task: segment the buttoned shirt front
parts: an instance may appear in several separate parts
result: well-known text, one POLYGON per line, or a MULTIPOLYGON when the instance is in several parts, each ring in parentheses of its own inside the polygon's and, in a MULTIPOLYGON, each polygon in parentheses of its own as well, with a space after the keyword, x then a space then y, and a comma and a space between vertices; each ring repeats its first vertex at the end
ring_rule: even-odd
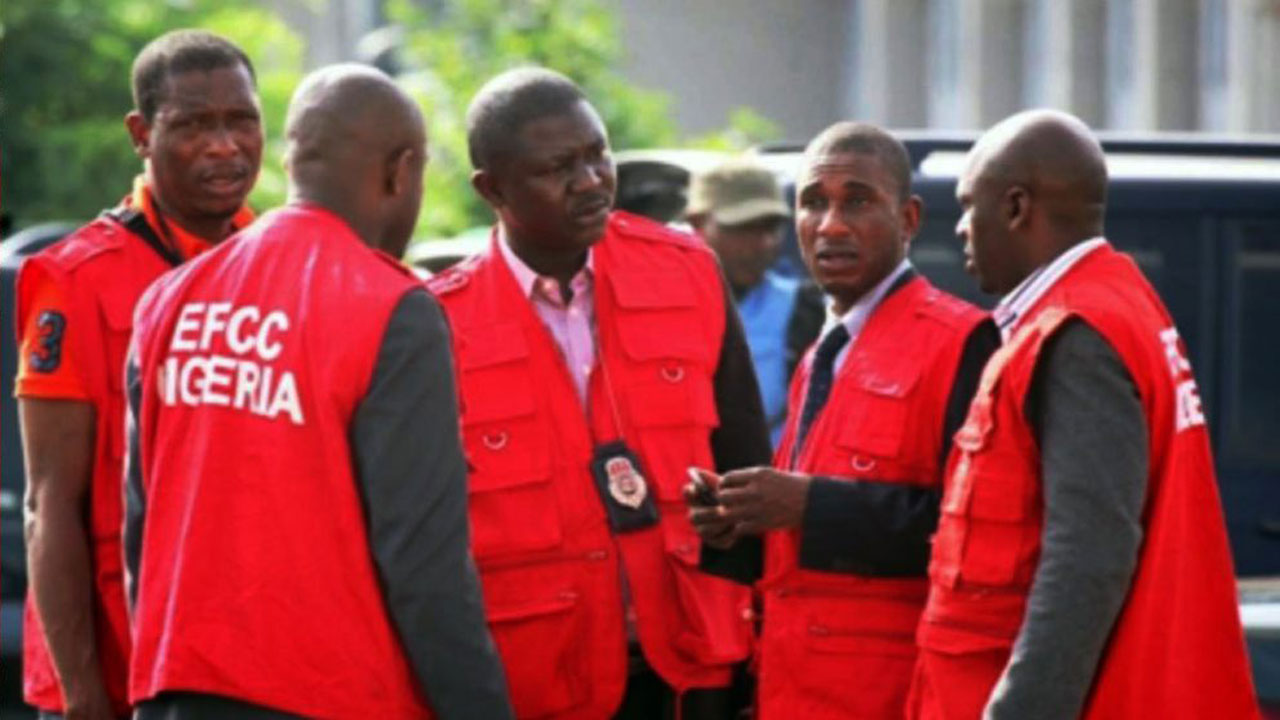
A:
POLYGON ((589 379, 596 360, 596 346, 594 328, 594 285, 593 252, 589 248, 584 266, 570 279, 567 293, 557 279, 540 275, 520 259, 512 249, 504 229, 499 225, 499 245, 504 260, 525 297, 529 298, 534 310, 554 340, 572 380, 580 402, 586 407, 589 379))

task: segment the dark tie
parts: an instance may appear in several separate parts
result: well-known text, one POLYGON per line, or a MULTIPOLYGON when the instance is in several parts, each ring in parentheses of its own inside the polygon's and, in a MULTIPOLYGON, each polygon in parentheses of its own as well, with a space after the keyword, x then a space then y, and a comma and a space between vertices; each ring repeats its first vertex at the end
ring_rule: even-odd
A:
POLYGON ((793 462, 798 455, 813 421, 827 401, 833 384, 835 360, 850 339, 848 328, 842 323, 837 325, 823 337, 814 353, 806 396, 792 452, 793 462))

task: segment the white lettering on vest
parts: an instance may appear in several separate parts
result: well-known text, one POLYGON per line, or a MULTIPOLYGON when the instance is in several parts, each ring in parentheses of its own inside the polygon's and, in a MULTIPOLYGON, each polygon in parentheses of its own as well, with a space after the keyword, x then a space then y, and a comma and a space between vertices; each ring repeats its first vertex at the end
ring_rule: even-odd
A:
POLYGON ((186 337, 187 333, 192 333, 198 331, 200 323, 196 316, 203 312, 205 307, 203 303, 188 303, 181 309, 171 342, 170 350, 176 352, 191 352, 197 349, 195 341, 186 337))
POLYGON ((1181 347, 1179 335, 1176 328, 1171 326, 1160 332, 1159 336, 1174 387, 1176 403, 1175 416, 1176 431, 1180 432, 1190 428, 1205 425, 1205 420, 1196 382, 1191 375, 1191 366, 1181 347))
POLYGON ((291 322, 287 314, 277 309, 265 314, 256 306, 235 307, 229 302, 191 302, 181 308, 170 345, 171 355, 161 361, 156 374, 161 400, 167 406, 183 405, 193 407, 204 405, 225 407, 274 420, 283 415, 296 425, 306 424, 296 377, 292 369, 271 365, 284 354, 291 322))

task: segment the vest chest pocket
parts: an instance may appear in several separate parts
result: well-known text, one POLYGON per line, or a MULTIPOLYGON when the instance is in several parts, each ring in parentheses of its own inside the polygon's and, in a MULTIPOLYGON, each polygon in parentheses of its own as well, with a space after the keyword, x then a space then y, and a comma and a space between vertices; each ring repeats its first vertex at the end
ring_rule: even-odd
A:
POLYGON ((538 422, 525 345, 517 328, 495 355, 494 346, 482 342, 470 343, 459 353, 463 440, 469 466, 468 497, 473 552, 479 558, 550 549, 561 545, 562 533, 559 505, 552 480, 550 448, 552 440, 546 424, 538 422), (466 347, 479 351, 468 355, 466 347))
POLYGON ((1022 480, 1018 469, 990 463, 990 458, 979 455, 970 459, 968 468, 957 466, 957 474, 963 469, 963 476, 952 478, 955 497, 944 504, 944 513, 954 516, 943 519, 951 532, 945 534, 947 543, 952 546, 943 555, 957 561, 955 579, 963 584, 982 586, 1006 586, 1018 579, 1027 570, 1024 566, 1036 547, 1038 532, 1029 485, 1022 480))
POLYGON ((904 464, 910 460, 902 457, 905 434, 914 428, 909 428, 919 374, 918 367, 891 372, 855 370, 844 388, 838 390, 847 408, 836 431, 835 444, 841 451, 848 454, 848 467, 841 470, 844 475, 884 478, 902 473, 904 464))
POLYGON ((654 379, 629 387, 622 402, 626 409, 627 441, 638 446, 645 468, 656 486, 657 498, 664 502, 682 502, 681 490, 687 479, 686 471, 689 466, 709 467, 713 464, 709 442, 711 430, 719 423, 711 380, 701 368, 680 360, 653 364, 649 369, 654 379))
POLYGON ((518 717, 538 717, 567 710, 583 703, 590 693, 591 669, 586 662, 584 637, 590 636, 592 629, 590 609, 581 601, 580 593, 570 577, 557 567, 543 566, 486 571, 483 582, 486 599, 486 614, 495 643, 504 662, 511 698, 518 717))

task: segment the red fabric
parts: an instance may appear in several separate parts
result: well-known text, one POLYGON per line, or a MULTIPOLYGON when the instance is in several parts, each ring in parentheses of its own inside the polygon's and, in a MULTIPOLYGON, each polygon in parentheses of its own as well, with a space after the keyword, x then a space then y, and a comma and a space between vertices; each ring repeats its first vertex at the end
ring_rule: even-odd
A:
MULTIPOLYGON (((63 291, 67 323, 74 326, 63 348, 66 356, 75 358, 76 368, 96 412, 96 437, 92 480, 89 493, 89 529, 94 587, 93 600, 98 657, 102 676, 117 716, 129 714, 126 681, 130 644, 122 576, 120 536, 122 521, 121 483, 124 448, 124 416, 123 373, 135 302, 149 283, 169 267, 145 242, 112 220, 101 217, 27 260, 20 272, 16 289, 18 345, 22 347, 35 292, 42 283, 53 283, 63 291)), ((47 711, 62 713, 64 706, 60 685, 46 644, 34 600, 29 593, 25 607, 24 630, 23 685, 25 702, 47 711)))
POLYGON ((1196 419, 1195 385, 1181 343, 1170 339, 1174 323, 1132 260, 1105 246, 1084 257, 1031 309, 1021 327, 990 362, 948 464, 948 482, 930 570, 930 596, 918 636, 923 655, 913 711, 920 718, 978 718, 1002 670, 1024 614, 1026 598, 1037 563, 1043 514, 1038 451, 1022 410, 1043 343, 1066 319, 1079 318, 1101 333, 1118 352, 1138 388, 1148 426, 1150 468, 1143 519, 1145 536, 1131 590, 1102 656, 1084 715, 1088 718, 1147 717, 1175 718, 1258 717, 1235 597, 1234 577, 1205 425, 1196 419), (991 651, 999 652, 1000 662, 989 662, 991 651))
POLYGON ((469 500, 473 545, 481 575, 489 621, 505 666, 516 712, 520 717, 604 718, 618 708, 626 683, 626 641, 620 573, 625 572, 645 658, 665 681, 678 690, 728 685, 730 664, 745 659, 749 650, 748 589, 698 571, 699 540, 687 520, 681 494, 688 466, 712 467, 709 437, 718 420, 712 385, 724 331, 724 298, 715 260, 701 243, 638 217, 615 212, 594 252, 595 296, 600 358, 590 380, 588 414, 583 408, 553 340, 519 290, 497 247, 429 281, 451 320, 461 393, 464 442, 471 467, 469 500), (588 470, 594 443, 617 439, 619 421, 623 438, 637 454, 662 518, 658 526, 614 537, 609 530, 601 500, 588 470))
POLYGON ((396 262, 364 245, 341 220, 318 208, 302 206, 275 211, 244 232, 156 283, 139 304, 136 340, 143 391, 139 430, 146 508, 134 632, 136 650, 130 672, 131 698, 138 703, 166 690, 190 690, 222 695, 312 718, 423 717, 429 714, 388 618, 369 546, 348 438, 352 417, 367 389, 385 328, 396 303, 418 283, 396 262))
MULTIPOLYGON (((763 719, 884 718, 902 716, 915 658, 914 634, 928 589, 925 578, 888 579, 804 570, 797 567, 800 531, 779 531, 766 535, 766 573, 763 581, 764 621, 759 651, 759 717, 763 719)), ((978 309, 935 288, 919 276, 886 298, 870 317, 837 374, 832 394, 810 429, 795 470, 851 481, 866 479, 926 486, 941 485, 939 458, 946 407, 966 338, 985 315, 978 309)), ((774 464, 787 469, 810 370, 811 353, 794 376, 789 401, 790 414, 774 464)))

